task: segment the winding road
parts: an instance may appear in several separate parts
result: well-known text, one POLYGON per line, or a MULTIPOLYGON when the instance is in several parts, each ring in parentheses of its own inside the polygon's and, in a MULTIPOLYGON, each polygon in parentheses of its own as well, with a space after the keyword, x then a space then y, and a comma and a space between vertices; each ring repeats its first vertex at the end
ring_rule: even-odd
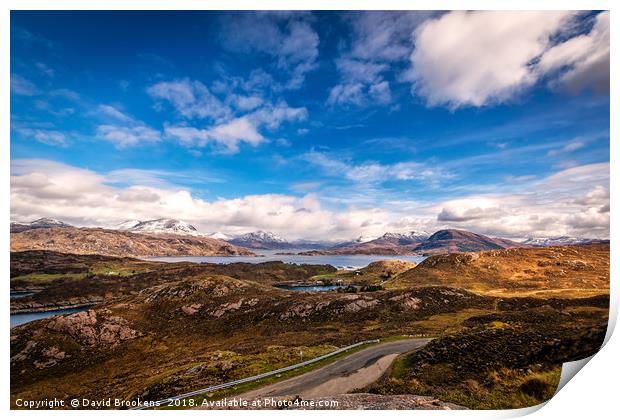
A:
POLYGON ((304 374, 239 395, 238 398, 247 399, 282 396, 299 396, 303 398, 312 398, 345 394, 359 388, 369 385, 379 379, 392 363, 397 356, 414 351, 426 345, 431 339, 407 339, 372 346, 335 361, 328 365, 304 374))

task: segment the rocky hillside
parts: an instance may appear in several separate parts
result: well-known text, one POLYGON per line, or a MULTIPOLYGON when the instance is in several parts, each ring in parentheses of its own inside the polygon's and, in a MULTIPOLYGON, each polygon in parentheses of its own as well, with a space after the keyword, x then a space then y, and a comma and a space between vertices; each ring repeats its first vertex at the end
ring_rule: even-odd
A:
POLYGON ((388 288, 446 285, 482 292, 530 294, 577 293, 581 295, 589 293, 608 293, 609 287, 610 259, 609 244, 595 244, 558 247, 534 248, 525 248, 431 256, 412 269, 401 274, 387 284, 388 288))
POLYGON ((168 263, 95 255, 80 255, 38 250, 34 251, 12 252, 10 265, 11 279, 11 291, 29 291, 37 293, 28 297, 11 300, 11 312, 39 311, 108 301, 136 293, 143 289, 167 282, 198 275, 222 275, 257 282, 264 285, 271 285, 284 282, 303 282, 314 276, 323 276, 336 273, 336 268, 328 265, 294 264, 285 264, 280 262, 215 264, 198 264, 186 262, 168 263))
POLYGON ((163 256, 184 256, 191 255, 198 256, 221 255, 255 255, 250 251, 212 238, 193 236, 171 235, 152 235, 97 228, 56 228, 34 229, 11 234, 11 251, 38 250, 48 250, 66 253, 83 254, 96 254, 126 257, 163 256))
MULTIPOLYGON (((223 265, 183 263, 170 264, 95 256, 74 256, 38 251, 13 254, 12 282, 47 283, 47 288, 27 300, 36 301, 46 297, 56 302, 67 296, 101 296, 104 302, 86 311, 35 321, 11 329, 11 398, 52 398, 58 395, 96 399, 121 395, 125 398, 157 399, 272 370, 298 362, 300 352, 309 358, 330 352, 339 347, 366 339, 422 334, 453 336, 452 332, 471 326, 490 331, 483 334, 463 335, 429 348, 428 356, 413 367, 423 369, 427 361, 431 366, 423 375, 425 390, 444 390, 436 385, 446 383, 447 389, 477 388, 474 382, 462 383, 451 375, 451 349, 458 353, 458 362, 466 367, 487 366, 477 361, 475 349, 493 342, 469 344, 478 338, 499 337, 501 343, 520 343, 514 356, 492 359, 491 367, 526 372, 545 362, 545 369, 556 369, 558 361, 591 354, 599 337, 581 338, 582 332, 606 322, 608 295, 581 299, 498 298, 451 287, 418 287, 357 293, 304 293, 287 291, 269 286, 282 278, 301 279, 335 271, 325 266, 301 266, 280 263, 223 265), (537 355, 549 354, 552 359, 524 359, 531 339, 537 355), (47 274, 39 261, 48 261, 51 272, 47 274), (545 339, 548 329, 554 333, 545 339)), ((528 376, 521 383, 535 396, 526 401, 542 402, 548 393, 548 384, 539 394, 528 376)), ((372 391, 395 394, 416 394, 412 388, 397 388, 389 386, 372 391)), ((480 397, 475 395, 456 403, 470 407, 480 402, 480 397)), ((491 371, 464 377, 468 379, 491 377, 491 371)), ((455 402, 454 395, 441 396, 429 394, 439 400, 455 402)), ((370 271, 389 269, 386 264, 371 266, 370 271)), ((531 260, 514 258, 515 263, 531 260)))
POLYGON ((536 405, 551 398, 556 391, 563 362, 582 359, 597 352, 601 346, 606 332, 607 300, 601 300, 574 305, 569 301, 563 301, 561 305, 552 304, 537 308, 515 307, 491 314, 473 316, 464 321, 457 331, 443 336, 431 342, 422 350, 397 360, 390 374, 365 391, 387 395, 400 394, 432 395, 439 400, 478 409, 502 409, 526 407, 536 405))
POLYGON ((369 255, 417 255, 422 254, 426 255, 443 254, 458 252, 469 252, 527 246, 506 239, 494 238, 461 230, 449 229, 437 231, 429 237, 422 233, 412 232, 408 234, 399 234, 387 233, 379 238, 365 242, 339 245, 329 249, 308 251, 299 254, 308 255, 354 255, 358 254, 369 255))
POLYGON ((430 236, 425 232, 416 232, 412 231, 407 233, 397 233, 387 232, 379 238, 366 240, 362 238, 358 238, 358 240, 333 246, 333 250, 348 250, 352 251, 357 250, 361 253, 367 253, 366 250, 381 250, 385 251, 390 249, 397 250, 403 247, 409 250, 414 246, 425 241, 430 236))
POLYGON ((450 229, 437 231, 426 240, 414 248, 418 253, 441 253, 470 252, 517 247, 519 244, 506 239, 492 238, 482 235, 462 230, 450 229))
POLYGON ((271 232, 258 231, 241 235, 229 240, 229 242, 238 246, 254 249, 286 249, 291 247, 285 239, 271 232))
POLYGON ((67 395, 78 397, 101 398, 123 395, 129 398, 158 398, 247 376, 287 365, 299 360, 299 350, 307 355, 331 351, 334 347, 381 336, 416 333, 411 322, 436 314, 467 308, 493 308, 491 299, 448 288, 438 288, 360 293, 332 293, 314 294, 290 292, 231 277, 186 273, 181 281, 167 282, 83 312, 36 321, 11 329, 11 392, 13 397, 67 395))
POLYGON ((387 278, 393 277, 403 273, 415 267, 416 263, 400 260, 382 260, 373 262, 359 271, 366 274, 372 274, 376 275, 380 277, 387 278))

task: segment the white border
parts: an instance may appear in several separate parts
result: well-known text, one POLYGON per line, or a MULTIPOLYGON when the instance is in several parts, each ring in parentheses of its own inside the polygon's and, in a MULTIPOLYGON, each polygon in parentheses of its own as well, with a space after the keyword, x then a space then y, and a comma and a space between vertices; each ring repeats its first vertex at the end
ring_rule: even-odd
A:
MULTIPOLYGON (((10 211, 8 199, 10 192, 9 172, 10 168, 9 148, 10 144, 10 90, 9 86, 10 10, 201 10, 205 9, 222 10, 395 10, 469 10, 480 9, 503 10, 555 10, 560 9, 611 10, 611 36, 612 50, 618 38, 614 25, 615 19, 614 2, 607 0, 504 0, 500 2, 489 0, 438 0, 433 2, 420 0, 385 0, 372 2, 367 0, 332 0, 325 2, 306 0, 283 1, 273 0, 252 1, 246 0, 228 0, 224 2, 201 2, 194 0, 126 0, 115 2, 108 0, 57 0, 53 2, 41 0, 4 0, 1 5, 3 12, 0 16, 0 45, 2 62, 0 66, 0 115, 2 139, 1 168, 3 176, 1 184, 3 198, 0 202, 5 218, 1 224, 2 234, 0 238, 3 249, 9 250, 9 225, 10 211)), ((617 412, 615 408, 620 344, 617 338, 612 337, 601 352, 596 355, 576 380, 570 381, 546 406, 531 417, 541 419, 574 418, 606 418, 617 412)), ((335 414, 340 418, 370 418, 378 415, 393 418, 470 418, 474 419, 515 417, 527 414, 535 409, 521 410, 453 412, 418 411, 362 412, 346 411, 335 414)), ((221 418, 233 416, 241 418, 284 418, 292 415, 289 411, 252 412, 248 411, 230 412, 174 412, 176 416, 221 418)), ((2 411, 9 411, 9 353, 9 340, 5 339, 2 343, 4 374, 0 391, 2 411)), ((171 411, 154 411, 138 412, 116 411, 112 412, 88 412, 89 417, 106 418, 112 415, 124 418, 144 416, 164 416, 171 411)), ((610 325, 615 325, 618 310, 617 267, 612 257, 612 308, 610 312, 610 325)), ((614 162, 619 151, 616 142, 611 141, 611 191, 616 191, 618 171, 614 162)), ((85 413, 77 411, 64 412, 48 411, 43 415, 50 418, 82 418, 85 413)), ((616 84, 611 78, 611 115, 618 115, 618 94, 616 84)), ((308 412, 294 412, 295 417, 314 418, 326 416, 335 416, 333 412, 308 412)), ((17 418, 34 418, 40 414, 33 411, 10 411, 10 416, 17 418)), ((1 258, 5 283, 9 277, 9 252, 3 252, 1 258)), ((617 119, 611 118, 610 138, 615 140, 618 130, 617 119)), ((612 74, 620 74, 615 50, 611 56, 612 74)), ((614 215, 611 224, 611 238, 617 238, 618 230, 614 215)), ((611 198, 611 209, 614 214, 618 201, 613 192, 611 198)), ((612 255, 617 255, 617 242, 611 241, 612 255)), ((5 335, 8 339, 9 322, 7 317, 4 326, 5 335)), ((4 314, 9 312, 9 301, 5 300, 4 314)))

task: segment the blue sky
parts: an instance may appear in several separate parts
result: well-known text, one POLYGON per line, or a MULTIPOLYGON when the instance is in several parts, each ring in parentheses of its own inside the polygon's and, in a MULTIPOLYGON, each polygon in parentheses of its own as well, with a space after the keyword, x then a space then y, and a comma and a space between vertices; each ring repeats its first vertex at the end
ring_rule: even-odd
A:
POLYGON ((609 237, 609 13, 524 12, 341 12, 300 13, 286 12, 109 12, 11 12, 11 103, 12 219, 22 220, 51 215, 77 224, 110 226, 130 218, 176 217, 189 221, 202 230, 241 233, 263 228, 292 238, 341 239, 363 235, 376 236, 385 231, 434 230, 449 226, 509 237, 565 235, 609 237))

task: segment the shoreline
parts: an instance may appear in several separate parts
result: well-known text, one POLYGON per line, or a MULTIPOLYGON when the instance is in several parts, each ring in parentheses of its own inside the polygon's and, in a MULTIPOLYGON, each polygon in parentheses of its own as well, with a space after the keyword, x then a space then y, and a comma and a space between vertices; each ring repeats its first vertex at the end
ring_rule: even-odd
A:
POLYGON ((96 301, 93 301, 89 303, 84 303, 69 305, 62 305, 47 306, 36 308, 12 309, 10 311, 10 315, 29 314, 57 311, 71 309, 86 308, 91 307, 104 302, 104 300, 100 300, 96 301))

